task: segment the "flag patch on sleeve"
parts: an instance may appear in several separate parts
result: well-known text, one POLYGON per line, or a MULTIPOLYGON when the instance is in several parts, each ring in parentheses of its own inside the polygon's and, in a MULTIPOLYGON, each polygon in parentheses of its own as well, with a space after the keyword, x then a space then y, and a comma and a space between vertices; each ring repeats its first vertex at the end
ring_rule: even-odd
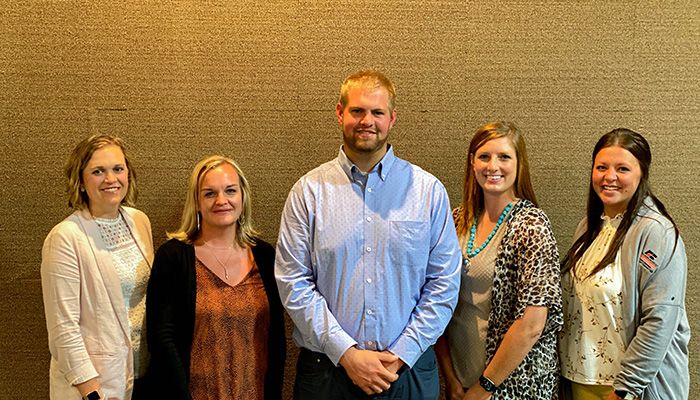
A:
POLYGON ((646 250, 640 257, 639 261, 642 266, 652 273, 656 271, 657 266, 655 262, 657 255, 651 250, 646 250))

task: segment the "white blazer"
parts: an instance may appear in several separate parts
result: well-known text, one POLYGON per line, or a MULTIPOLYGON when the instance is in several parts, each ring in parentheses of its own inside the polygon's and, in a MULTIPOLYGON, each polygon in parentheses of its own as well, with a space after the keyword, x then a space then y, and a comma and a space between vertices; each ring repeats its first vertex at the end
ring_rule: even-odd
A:
MULTIPOLYGON (((53 228, 45 239, 42 251, 41 276, 43 297, 51 357, 49 374, 51 399, 61 400, 80 399, 80 394, 74 385, 99 376, 101 387, 107 397, 122 400, 130 400, 133 387, 133 354, 130 337, 129 321, 122 293, 120 280, 113 265, 112 258, 88 209, 76 211, 53 228)), ((144 213, 134 208, 123 207, 119 210, 132 232, 136 243, 150 266, 153 260, 153 247, 150 221, 144 213)))

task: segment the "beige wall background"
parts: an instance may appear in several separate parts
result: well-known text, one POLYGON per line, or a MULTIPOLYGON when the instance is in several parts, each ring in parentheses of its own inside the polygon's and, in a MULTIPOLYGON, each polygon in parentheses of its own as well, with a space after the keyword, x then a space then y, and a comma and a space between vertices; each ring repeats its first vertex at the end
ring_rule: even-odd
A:
MULTIPOLYGON (((568 249, 575 226, 584 213, 591 148, 600 135, 620 125, 644 132, 654 152, 652 185, 679 224, 688 249, 689 265, 687 308, 694 332, 700 332, 700 286, 696 265, 700 252, 700 221, 697 216, 700 109, 700 2, 594 1, 346 1, 104 1, 5 1, 0 6, 0 197, 0 398, 48 398, 48 356, 39 274, 41 243, 52 226, 69 214, 61 169, 71 148, 91 133, 114 133, 126 139, 137 168, 140 196, 138 206, 151 217, 156 246, 164 242, 164 232, 177 226, 187 175, 196 160, 209 153, 223 153, 239 161, 254 188, 254 217, 265 239, 275 242, 282 205, 292 184, 305 172, 336 155, 341 138, 333 112, 341 79, 358 68, 377 67, 389 75, 398 87, 398 123, 390 138, 398 154, 432 172, 447 185, 453 205, 460 201, 465 149, 473 131, 484 122, 499 118, 515 121, 527 135, 535 186, 541 205, 553 222, 561 253, 568 249)), ((698 341, 691 341, 691 399, 700 396, 698 341)), ((294 376, 294 351, 288 362, 289 377, 294 376)))

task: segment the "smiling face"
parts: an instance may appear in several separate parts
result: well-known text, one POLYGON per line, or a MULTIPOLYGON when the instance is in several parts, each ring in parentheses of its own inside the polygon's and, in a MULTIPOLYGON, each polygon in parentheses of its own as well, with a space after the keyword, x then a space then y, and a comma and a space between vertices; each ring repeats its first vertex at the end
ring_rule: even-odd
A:
POLYGON ((472 166, 476 180, 483 191, 485 197, 492 196, 499 197, 503 196, 509 201, 515 200, 515 190, 514 186, 517 174, 518 163, 515 149, 511 141, 508 137, 501 137, 490 140, 477 149, 473 155, 472 166))
POLYGON ((356 86, 348 90, 347 103, 345 107, 339 102, 336 107, 336 116, 343 132, 344 151, 349 158, 355 162, 359 159, 376 159, 377 163, 386 152, 388 134, 396 121, 396 112, 389 109, 389 93, 384 87, 370 87, 356 86))
POLYGON ((129 173, 124 155, 119 146, 109 145, 95 150, 82 172, 83 188, 88 198, 88 206, 91 213, 94 217, 111 218, 117 217, 119 207, 127 192, 129 184, 129 173))
POLYGON ((201 227, 202 231, 213 228, 216 229, 228 228, 237 224, 243 208, 243 199, 239 176, 234 167, 226 162, 206 172, 201 181, 198 196, 199 210, 201 214, 201 227))
POLYGON ((600 150, 595 158, 591 178, 591 182, 594 190, 603 203, 605 215, 612 218, 625 211, 630 200, 638 188, 642 175, 640 164, 631 152, 619 146, 610 146, 600 150))

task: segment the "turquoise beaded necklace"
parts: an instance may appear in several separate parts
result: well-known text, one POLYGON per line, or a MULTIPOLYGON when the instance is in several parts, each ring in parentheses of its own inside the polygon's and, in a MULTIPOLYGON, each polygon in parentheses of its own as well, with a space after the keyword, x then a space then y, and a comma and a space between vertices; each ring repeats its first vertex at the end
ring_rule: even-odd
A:
POLYGON ((474 242, 476 235, 477 221, 477 217, 475 216, 473 224, 471 228, 469 239, 467 246, 467 258, 473 258, 478 254, 485 248, 496 233, 507 215, 512 207, 513 203, 509 203, 505 208, 501 214, 494 228, 483 243, 477 248, 473 249, 474 242))

